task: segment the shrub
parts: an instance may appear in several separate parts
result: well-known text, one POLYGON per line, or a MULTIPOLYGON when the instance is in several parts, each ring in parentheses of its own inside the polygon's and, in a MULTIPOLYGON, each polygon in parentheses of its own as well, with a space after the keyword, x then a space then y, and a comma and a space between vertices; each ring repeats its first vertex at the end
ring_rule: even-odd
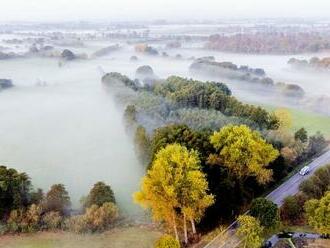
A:
POLYGON ((169 235, 164 235, 161 237, 156 241, 155 248, 180 248, 180 244, 178 240, 176 240, 173 236, 169 235))
POLYGON ((9 217, 7 221, 7 230, 10 232, 34 232, 39 230, 40 229, 40 225, 41 215, 42 211, 40 206, 33 204, 32 204, 26 212, 22 209, 16 210, 12 210, 9 217))
POLYGON ((100 232, 105 230, 111 226, 118 217, 118 208, 114 203, 108 202, 99 207, 93 204, 90 208, 87 208, 85 214, 81 215, 74 216, 67 220, 66 225, 68 229, 72 231, 77 233, 92 232, 100 232))
POLYGON ((43 216, 42 220, 46 229, 51 230, 53 230, 61 228, 63 220, 63 218, 60 214, 59 212, 52 211, 47 213, 43 216))

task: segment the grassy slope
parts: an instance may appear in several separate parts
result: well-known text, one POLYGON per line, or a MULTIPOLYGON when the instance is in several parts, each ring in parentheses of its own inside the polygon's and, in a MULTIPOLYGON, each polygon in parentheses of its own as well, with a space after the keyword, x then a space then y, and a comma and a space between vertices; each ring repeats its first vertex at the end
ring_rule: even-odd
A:
POLYGON ((0 247, 3 248, 92 248, 127 248, 131 247, 140 248, 152 248, 155 241, 161 234, 156 231, 144 228, 134 227, 130 227, 126 228, 118 228, 101 234, 83 235, 59 232, 61 233, 45 232, 16 236, 8 235, 0 237, 0 247))

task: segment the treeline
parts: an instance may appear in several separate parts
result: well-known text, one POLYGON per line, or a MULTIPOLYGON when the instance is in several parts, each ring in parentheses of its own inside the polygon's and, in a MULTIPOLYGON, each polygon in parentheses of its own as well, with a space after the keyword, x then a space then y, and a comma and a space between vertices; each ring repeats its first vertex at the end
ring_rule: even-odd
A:
POLYGON ((317 57, 313 57, 309 60, 304 60, 306 59, 299 60, 301 59, 291 58, 287 63, 295 67, 305 69, 303 68, 321 69, 330 70, 330 57, 319 58, 317 57))
POLYGON ((239 53, 260 54, 293 54, 300 53, 317 52, 329 49, 330 47, 330 40, 329 36, 320 33, 302 32, 298 33, 280 32, 258 32, 253 34, 245 33, 241 33, 229 36, 216 34, 210 36, 208 41, 205 46, 206 48, 229 52, 239 53))
MULTIPOLYGON (((158 114, 164 120, 162 124, 166 124, 166 120, 170 115, 174 116, 173 111, 186 108, 194 108, 219 111, 223 115, 230 117, 236 117, 253 122, 260 129, 276 129, 277 121, 275 117, 262 108, 240 102, 232 95, 230 90, 224 83, 210 82, 203 82, 175 76, 172 76, 163 81, 156 81, 151 85, 141 85, 138 81, 134 81, 118 73, 108 73, 102 78, 102 82, 112 88, 120 82, 124 85, 139 93, 134 99, 130 99, 130 104, 138 103, 135 107, 137 112, 149 112, 147 116, 158 114), (151 104, 146 104, 151 101, 151 104)), ((117 95, 124 96, 122 92, 117 95)))
POLYGON ((250 83, 253 86, 259 87, 266 92, 276 94, 287 96, 300 98, 304 96, 305 92, 299 85, 280 82, 275 83, 273 79, 267 76, 264 70, 260 68, 251 68, 247 66, 238 66, 231 62, 218 62, 214 61, 214 58, 201 58, 196 60, 191 64, 190 69, 191 73, 215 77, 225 78, 233 80, 237 80, 250 83))
POLYGON ((78 211, 71 210, 71 202, 70 197, 64 185, 60 184, 52 185, 50 189, 46 194, 40 189, 33 191, 30 179, 26 173, 21 173, 11 168, 0 166, 0 233, 9 233, 32 232, 48 230, 65 230, 80 233, 85 233, 100 232, 112 227, 116 222, 119 216, 119 210, 116 204, 114 194, 110 186, 102 182, 97 182, 92 188, 87 196, 82 201, 82 208, 78 211))

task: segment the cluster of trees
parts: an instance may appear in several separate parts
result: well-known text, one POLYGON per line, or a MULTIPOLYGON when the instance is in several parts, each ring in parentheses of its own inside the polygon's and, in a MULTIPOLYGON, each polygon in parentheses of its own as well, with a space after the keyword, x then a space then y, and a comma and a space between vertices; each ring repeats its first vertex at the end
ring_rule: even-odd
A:
POLYGON ((115 200, 113 192, 109 185, 102 182, 96 183, 90 191, 88 195, 83 201, 83 207, 80 215, 73 215, 71 208, 71 203, 69 195, 63 184, 58 184, 52 185, 50 189, 45 195, 41 189, 32 192, 32 186, 28 175, 24 173, 20 173, 13 169, 2 166, 0 166, 0 224, 2 228, 1 232, 9 232, 13 233, 22 232, 33 232, 41 230, 54 230, 58 229, 79 232, 91 232, 102 231, 112 226, 118 217, 118 209, 115 204, 115 200))
POLYGON ((256 123, 260 129, 271 129, 276 128, 277 120, 262 108, 240 102, 235 97, 231 96, 231 92, 225 84, 213 82, 204 82, 186 79, 181 77, 171 76, 165 80, 162 84, 157 84, 154 89, 155 94, 160 95, 173 101, 182 107, 190 108, 195 107, 202 109, 214 109, 226 115, 239 117, 249 119, 256 123))
POLYGON ((204 214, 206 208, 214 203, 214 196, 208 193, 208 183, 205 175, 200 169, 200 162, 197 151, 190 150, 178 144, 169 144, 158 152, 146 176, 142 179, 141 190, 134 195, 135 201, 143 206, 151 209, 154 219, 158 221, 164 221, 169 227, 173 228, 173 232, 177 240, 179 240, 179 229, 183 229, 184 242, 188 245, 188 232, 187 221, 191 226, 191 233, 196 234, 195 222, 198 222, 204 214))
MULTIPOLYGON (((132 109, 131 105, 135 105, 136 114, 135 118, 142 124, 142 122, 149 122, 143 126, 152 126, 151 130, 160 126, 174 121, 178 123, 184 122, 179 118, 183 115, 177 114, 178 110, 196 108, 196 110, 212 110, 219 112, 219 118, 230 117, 237 117, 240 121, 244 120, 251 125, 255 125, 260 129, 276 129, 277 125, 277 121, 275 117, 262 108, 240 102, 236 98, 232 96, 229 88, 224 83, 210 82, 203 82, 175 76, 172 76, 163 81, 158 81, 151 84, 143 85, 137 80, 132 80, 118 73, 108 73, 103 76, 102 82, 109 87, 114 87, 120 84, 132 89, 136 92, 134 98, 130 92, 121 92, 117 94, 122 98, 128 99, 128 108, 132 109)), ((203 111, 203 115, 214 114, 214 112, 207 113, 203 111)))
POLYGON ((325 50, 330 48, 330 42, 329 38, 319 33, 301 32, 297 33, 281 32, 258 32, 256 33, 239 33, 231 36, 221 35, 211 35, 206 45, 206 48, 229 52, 259 54, 290 54, 314 52, 325 50))
POLYGON ((300 192, 296 195, 287 197, 284 201, 280 209, 281 220, 286 223, 291 224, 303 224, 307 223, 311 226, 317 231, 321 233, 326 235, 330 235, 330 225, 329 221, 330 217, 330 194, 328 190, 330 189, 330 165, 325 165, 327 166, 322 167, 315 172, 313 176, 312 176, 300 184, 299 188, 300 192))
POLYGON ((291 58, 288 62, 288 64, 300 68, 309 68, 320 69, 324 69, 329 70, 330 68, 330 57, 319 58, 317 57, 313 57, 309 60, 304 60, 306 59, 299 60, 301 59, 291 58))
MULTIPOLYGON (((183 229, 185 242, 188 240, 186 221, 194 213, 193 222, 200 222, 199 227, 204 230, 217 225, 219 221, 230 220, 248 206, 251 200, 257 192, 261 192, 272 179, 273 174, 272 167, 280 153, 264 140, 259 133, 244 125, 237 126, 229 125, 215 132, 208 130, 199 131, 193 130, 185 125, 171 125, 157 129, 149 141, 150 163, 148 171, 141 185, 141 191, 135 197, 137 202, 152 210, 154 218, 165 222, 177 233, 176 229, 183 229), (192 173, 201 179, 192 178, 190 183, 184 183, 185 180, 189 180, 189 176, 184 175, 189 172, 189 166, 193 169, 192 173), (193 191, 198 189, 205 193, 199 195, 193 191), (198 197, 194 200, 187 199, 187 197, 198 197), (183 192, 189 192, 188 196, 184 196, 183 192), (186 213, 188 205, 191 209, 186 213), (183 204, 188 204, 185 208, 183 204), (186 169, 180 167, 187 167, 186 169)), ((195 232, 195 224, 190 228, 193 235, 195 232)))
POLYGON ((216 62, 211 59, 198 59, 192 63, 190 67, 190 71, 196 74, 200 74, 210 76, 223 78, 227 78, 233 80, 237 80, 250 83, 256 86, 262 86, 264 90, 266 89, 270 93, 275 93, 280 94, 285 96, 296 97, 300 98, 304 96, 305 92, 301 87, 295 84, 290 84, 281 82, 275 83, 274 80, 268 77, 263 69, 258 68, 254 69, 247 66, 238 66, 230 62, 216 62))

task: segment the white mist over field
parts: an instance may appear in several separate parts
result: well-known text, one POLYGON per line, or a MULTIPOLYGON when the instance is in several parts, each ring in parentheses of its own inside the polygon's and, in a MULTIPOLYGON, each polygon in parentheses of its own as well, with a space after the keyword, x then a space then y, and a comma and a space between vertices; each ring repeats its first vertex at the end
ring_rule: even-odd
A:
MULTIPOLYGON (((276 81, 283 81, 301 85, 309 95, 325 94, 330 96, 329 76, 325 74, 304 73, 293 70, 286 64, 291 56, 249 55, 231 54, 186 47, 168 50, 169 57, 155 56, 145 56, 134 52, 133 46, 122 44, 122 49, 100 58, 70 61, 60 67, 56 58, 20 58, 8 60, 0 60, 0 78, 8 78, 13 80, 14 88, 0 92, 0 163, 27 173, 31 178, 35 187, 40 187, 47 191, 52 184, 61 183, 66 185, 75 207, 79 205, 79 199, 86 194, 95 182, 102 181, 110 184, 123 211, 134 213, 140 209, 132 203, 132 193, 137 190, 141 178, 145 172, 145 168, 137 162, 131 138, 127 136, 122 120, 123 113, 114 102, 111 96, 102 88, 100 67, 106 72, 119 72, 133 78, 138 67, 142 65, 150 65, 158 77, 163 78, 172 75, 190 77, 189 66, 194 61, 190 57, 214 56, 217 61, 230 61, 239 65, 264 68, 267 74, 276 81), (138 56, 138 61, 134 62, 129 60, 132 55, 138 56), (177 54, 181 55, 182 59, 174 58, 177 54)), ((264 102, 268 100, 257 93, 242 91, 236 83, 222 80, 232 88, 234 96, 247 101, 264 102)), ((90 43, 81 48, 69 47, 76 53, 86 52, 90 54, 96 50, 111 44, 104 42, 100 44, 90 43)), ((149 43, 161 52, 165 44, 149 43)), ((313 55, 305 55, 298 58, 309 58, 313 55)), ((275 104, 281 105, 280 101, 275 104)))

